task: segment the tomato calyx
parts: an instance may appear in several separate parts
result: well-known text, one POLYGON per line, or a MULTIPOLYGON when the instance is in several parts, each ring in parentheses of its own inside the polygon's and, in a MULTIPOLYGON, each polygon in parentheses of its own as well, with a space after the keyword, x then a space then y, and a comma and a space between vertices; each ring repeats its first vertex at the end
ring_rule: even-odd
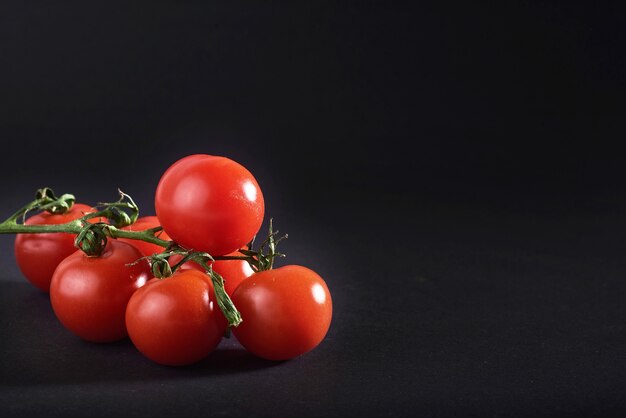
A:
POLYGON ((279 232, 279 231, 273 231, 273 219, 270 217, 269 224, 269 229, 267 238, 261 243, 257 250, 253 250, 255 238, 248 244, 248 249, 240 249, 239 252, 248 257, 247 260, 253 271, 257 272, 269 270, 273 269, 274 260, 278 257, 285 257, 286 255, 277 251, 278 244, 284 239, 288 238, 288 234, 276 238, 279 232))
POLYGON ((85 222, 85 226, 76 237, 74 242, 75 246, 84 252, 88 257, 99 257, 104 251, 108 241, 105 231, 107 225, 103 223, 95 223, 93 224, 85 222))
MULTIPOLYGON (((35 209, 44 210, 52 214, 62 214, 68 212, 74 204, 76 199, 73 194, 64 194, 59 197, 56 196, 51 188, 45 187, 36 191, 36 201, 40 202, 38 207, 35 209)), ((25 217, 26 212, 24 214, 25 217)))
MULTIPOLYGON (((75 246, 83 251, 87 256, 94 257, 100 256, 104 252, 109 236, 114 237, 121 236, 124 232, 117 229, 133 224, 138 219, 139 213, 139 208, 130 196, 118 189, 120 197, 116 202, 106 203, 98 203, 97 207, 102 208, 98 211, 87 214, 79 219, 81 227, 82 227, 75 240, 75 246), (104 219, 108 222, 87 222, 92 219, 104 219)), ((156 233, 162 229, 159 227, 140 232, 148 236, 156 233)))
POLYGON ((174 273, 171 267, 166 258, 157 258, 155 254, 155 256, 149 257, 152 271, 152 273, 156 279, 163 279, 169 277, 174 273))
POLYGON ((107 219, 109 224, 117 228, 120 228, 128 226, 136 222, 139 216, 139 208, 130 195, 127 194, 118 189, 120 197, 116 202, 104 203, 98 203, 97 207, 103 207, 102 210, 93 214, 89 215, 89 218, 102 217, 107 219))
POLYGON ((73 194, 64 194, 58 197, 55 194, 52 189, 47 187, 36 190, 35 199, 24 206, 14 213, 7 219, 0 224, 5 227, 12 227, 20 225, 17 221, 21 221, 22 226, 25 223, 27 214, 32 211, 46 211, 52 214, 64 214, 71 210, 76 200, 73 194))

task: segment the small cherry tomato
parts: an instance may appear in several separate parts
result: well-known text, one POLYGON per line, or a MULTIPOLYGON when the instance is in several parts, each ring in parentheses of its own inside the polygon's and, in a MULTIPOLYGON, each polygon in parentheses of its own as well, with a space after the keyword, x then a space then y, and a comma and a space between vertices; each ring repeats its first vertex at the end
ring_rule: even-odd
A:
MULTIPOLYGON (((125 242, 134 246, 145 256, 150 256, 154 254, 163 252, 165 249, 158 245, 138 240, 123 238, 118 238, 118 241, 125 242)), ((123 230, 134 231, 143 231, 160 226, 159 219, 155 216, 139 217, 136 222, 131 225, 122 228, 123 230)), ((164 240, 170 240, 169 236, 164 231, 156 232, 156 236, 164 240)))
POLYGON ((264 214, 264 200, 260 187, 251 173, 241 165, 234 161, 224 157, 205 155, 192 155, 178 161, 168 168, 160 180, 155 194, 155 207, 158 218, 167 234, 175 241, 186 248, 207 252, 214 256, 229 254, 246 245, 255 235, 261 226, 264 214))
MULTIPOLYGON (((225 290, 229 296, 232 296, 238 286, 247 278, 254 274, 254 272, 247 261, 241 260, 217 260, 212 265, 213 270, 214 270, 224 278, 224 286, 225 290)), ((231 255, 242 255, 239 253, 234 253, 231 255)))
MULTIPOLYGON (((217 260, 211 264, 212 268, 224 278, 224 287, 227 294, 231 296, 242 281, 251 276, 254 272, 247 261, 243 260, 217 260)), ((204 268, 195 262, 189 261, 180 267, 185 268, 194 269, 203 272, 205 272, 204 268)), ((169 260, 170 265, 173 265, 180 261, 182 257, 174 254, 169 260)), ((231 256, 241 256, 242 254, 238 252, 235 252, 227 255, 231 256)))
POLYGON ((151 280, 131 297, 126 312, 126 322, 129 335, 136 348, 148 358, 157 363, 171 366, 192 364, 206 357, 219 343, 227 327, 227 322, 216 301, 211 280, 206 274, 192 269, 180 269, 168 278, 151 280))
POLYGON ((271 360, 285 360, 293 358, 312 350, 323 340, 329 328, 332 317, 332 303, 331 296, 324 280, 312 270, 301 266, 290 265, 275 269, 255 273, 239 285, 232 296, 232 301, 241 314, 243 322, 232 331, 239 341, 247 350, 260 357, 271 360))
MULTIPOLYGON (((23 275, 34 285, 45 292, 49 292, 51 279, 58 264, 77 250, 73 243, 76 235, 67 233, 44 233, 42 234, 17 234, 15 241, 14 250, 17 263, 23 275)), ((60 224, 71 222, 95 210, 89 206, 77 203, 68 212, 61 214, 52 214, 48 212, 42 212, 32 216, 25 221, 25 225, 41 225, 60 224)))
POLYGON ((129 265, 143 256, 136 248, 128 244, 111 239, 100 257, 90 257, 78 250, 61 262, 55 271, 51 282, 50 293, 51 304, 57 317, 64 326, 83 339, 94 342, 112 342, 126 337, 125 314, 127 304, 133 293, 144 284, 152 274, 147 260, 143 260, 133 265, 129 265))

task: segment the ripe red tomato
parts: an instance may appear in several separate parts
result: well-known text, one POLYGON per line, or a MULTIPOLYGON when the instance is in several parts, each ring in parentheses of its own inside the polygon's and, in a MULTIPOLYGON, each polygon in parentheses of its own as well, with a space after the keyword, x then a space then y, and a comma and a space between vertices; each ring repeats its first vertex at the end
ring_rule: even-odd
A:
POLYGON ((165 365, 185 365, 195 363, 208 355, 219 343, 227 327, 227 322, 216 301, 211 280, 207 275, 193 269, 180 269, 168 278, 151 280, 131 297, 126 312, 126 323, 131 340, 139 351, 154 362, 165 365))
MULTIPOLYGON (((232 296, 238 286, 246 279, 254 273, 248 262, 241 260, 217 260, 212 265, 213 269, 224 278, 224 286, 226 291, 229 296, 232 296)), ((242 255, 238 253, 234 253, 231 255, 242 255)))
MULTIPOLYGON (((243 260, 217 260, 211 264, 214 270, 223 277, 225 290, 229 296, 232 296, 235 290, 242 281, 251 276, 254 272, 247 261, 243 260)), ((205 272, 204 268, 195 262, 191 261, 181 265, 184 268, 194 269, 203 272, 205 272)), ((181 258, 181 256, 175 255, 170 258, 170 265, 176 264, 181 258)), ((227 255, 234 256, 242 256, 238 251, 227 255)))
MULTIPOLYGON (((15 241, 14 250, 17 263, 23 275, 33 284, 45 292, 49 292, 50 284, 54 271, 60 262, 77 250, 74 244, 75 235, 66 233, 47 233, 43 234, 18 234, 15 241)), ((77 203, 67 212, 63 214, 52 214, 48 212, 42 212, 27 219, 25 225, 61 224, 73 221, 95 210, 89 206, 77 203)))
MULTIPOLYGON (((137 240, 122 238, 118 238, 119 241, 128 243, 134 246, 145 256, 150 256, 156 253, 160 253, 164 251, 164 248, 159 245, 137 240)), ((160 226, 159 219, 155 216, 139 217, 134 224, 122 228, 123 230, 134 231, 143 231, 160 226)), ((160 231, 155 235, 164 240, 170 240, 169 236, 164 231, 160 231)))
POLYGON ((240 284, 232 296, 232 300, 241 314, 243 322, 232 331, 239 341, 247 350, 260 357, 271 360, 287 360, 305 353, 316 347, 324 338, 329 328, 332 317, 332 303, 331 296, 324 280, 312 270, 301 266, 291 265, 256 273, 240 284))
POLYGON ((143 260, 134 265, 129 265, 143 256, 136 248, 128 244, 110 239, 101 257, 89 257, 80 251, 74 253, 61 262, 55 271, 51 282, 50 293, 51 304, 57 317, 64 326, 83 339, 95 342, 110 342, 122 339, 127 335, 125 324, 125 314, 127 303, 134 292, 146 283, 151 273, 148 262, 143 260))
POLYGON ((233 252, 247 244, 259 230, 264 216, 264 199, 258 183, 249 171, 236 162, 224 157, 205 155, 192 155, 178 161, 168 168, 161 178, 156 191, 155 200, 156 213, 164 229, 172 239, 184 247, 200 251, 205 251, 214 256, 224 255, 233 252))

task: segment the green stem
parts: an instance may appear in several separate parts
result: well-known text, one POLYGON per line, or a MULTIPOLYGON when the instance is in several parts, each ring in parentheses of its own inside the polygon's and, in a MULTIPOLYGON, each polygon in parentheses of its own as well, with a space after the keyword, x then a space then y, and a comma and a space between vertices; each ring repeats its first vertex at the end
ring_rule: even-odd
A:
POLYGON ((107 235, 113 238, 126 238, 135 240, 139 240, 158 245, 165 248, 172 242, 170 241, 161 239, 153 235, 153 234, 150 230, 140 231, 130 231, 118 229, 113 227, 106 228, 107 235))
MULTIPOLYGON (((64 233, 79 234, 84 226, 84 220, 82 218, 63 224, 31 225, 18 224, 11 217, 0 224, 0 234, 11 234, 28 233, 32 234, 43 233, 64 233)), ((124 238, 142 241, 158 245, 165 248, 171 244, 171 241, 161 239, 154 235, 155 229, 150 229, 143 231, 131 231, 119 229, 108 224, 104 229, 106 236, 113 238, 124 238)), ((243 256, 214 256, 214 260, 249 260, 251 257, 243 256)), ((18 217, 22 215, 18 214, 18 217)))
POLYGON ((212 281, 217 302, 221 310, 228 322, 230 326, 237 327, 242 322, 242 318, 239 312, 226 292, 224 286, 224 280, 221 275, 217 272, 208 264, 209 258, 214 260, 220 257, 203 256, 202 253, 194 253, 191 258, 202 266, 210 277, 212 281))
POLYGON ((228 322, 229 326, 236 327, 243 321, 240 313, 235 306, 229 296, 226 292, 224 286, 224 280, 215 270, 211 269, 208 272, 212 281, 217 302, 221 310, 228 322))
POLYGON ((72 221, 65 224, 35 225, 28 225, 15 223, 10 218, 0 224, 0 234, 10 234, 29 233, 33 234, 40 233, 67 233, 78 234, 82 228, 82 222, 79 220, 72 221))
MULTIPOLYGON (((77 234, 81 232, 84 222, 82 218, 63 224, 35 225, 29 225, 19 224, 8 219, 0 224, 0 234, 11 234, 28 233, 32 234, 43 233, 66 233, 77 234)), ((113 238, 125 238, 143 241, 158 245, 166 248, 171 242, 154 236, 151 230, 143 231, 129 231, 116 228, 112 226, 107 226, 104 230, 107 236, 113 238)))
MULTIPOLYGON (((38 191, 38 198, 32 201, 24 206, 0 224, 0 234, 10 234, 29 233, 33 234, 42 233, 62 233, 79 234, 86 225, 86 222, 91 219, 100 217, 109 219, 119 215, 119 211, 114 213, 116 207, 122 207, 130 209, 136 209, 136 205, 129 196, 120 192, 122 198, 126 197, 130 202, 125 202, 121 201, 110 204, 104 209, 100 211, 88 213, 78 219, 62 224, 27 225, 22 223, 18 223, 19 219, 24 217, 27 212, 36 209, 41 209, 46 206, 59 202, 69 198, 74 199, 73 195, 64 195, 56 200, 51 199, 46 193, 42 193, 48 189, 42 189, 38 191)), ((103 229, 106 236, 114 238, 125 238, 144 241, 164 247, 168 246, 171 242, 159 238, 155 235, 161 228, 154 228, 143 231, 130 231, 119 229, 111 225, 107 225, 103 229)), ((136 220, 136 214, 133 214, 134 219, 132 221, 136 220)), ((50 195, 54 196, 51 190, 50 195)))
POLYGON ((252 263, 254 259, 251 255, 233 256, 219 256, 213 257, 205 253, 190 252, 170 241, 161 239, 157 235, 163 228, 158 227, 140 231, 130 231, 117 228, 134 223, 138 216, 138 208, 130 197, 120 191, 121 198, 118 202, 101 204, 106 208, 96 212, 90 212, 79 218, 63 224, 26 225, 23 221, 27 212, 37 210, 59 211, 54 213, 61 213, 72 206, 75 198, 71 195, 63 195, 59 198, 55 197, 51 189, 45 188, 38 191, 37 198, 20 209, 0 224, 0 234, 12 234, 27 233, 31 234, 50 233, 68 233, 76 235, 82 243, 80 248, 88 255, 99 255, 103 248, 96 246, 89 248, 84 245, 89 244, 89 239, 82 241, 84 235, 90 233, 100 242, 98 235, 104 239, 102 243, 106 243, 106 237, 131 239, 155 244, 168 249, 173 246, 177 251, 165 252, 152 258, 161 257, 167 264, 167 258, 174 253, 186 254, 183 260, 175 266, 174 270, 188 260, 193 259, 202 265, 212 280, 217 303, 227 320, 230 326, 238 326, 242 321, 242 317, 225 291, 223 278, 211 268, 209 262, 216 260, 245 260, 252 263), (97 218, 106 218, 108 223, 99 222, 91 224, 89 220, 97 218), (130 215, 123 210, 130 210, 130 215), (21 217, 22 223, 17 222, 21 217))
POLYGON ((42 200, 38 199, 29 203, 21 208, 12 215, 4 222, 3 223, 11 222, 16 223, 19 218, 24 216, 27 212, 40 206, 41 205, 41 201, 42 200))
POLYGON ((170 241, 158 237, 161 227, 152 228, 142 231, 132 231, 120 229, 135 222, 138 216, 139 209, 131 197, 120 191, 120 198, 117 202, 100 204, 103 210, 87 213, 79 218, 63 224, 28 225, 23 222, 19 223, 20 218, 23 220, 28 212, 34 210, 47 210, 52 213, 63 213, 73 206, 75 196, 67 194, 57 198, 49 187, 38 191, 37 198, 20 209, 0 224, 0 234, 12 234, 27 233, 31 234, 48 233, 67 233, 77 235, 77 246, 90 256, 100 255, 103 250, 107 237, 137 240, 158 245, 168 250, 151 257, 153 267, 162 261, 168 265, 168 275, 186 262, 192 260, 200 264, 211 278, 217 302, 230 326, 238 326, 242 321, 241 315, 224 289, 224 280, 211 266, 212 262, 218 260, 246 260, 255 272, 272 269, 275 258, 285 256, 276 251, 276 246, 284 237, 274 239, 278 231, 273 231, 273 223, 270 218, 269 233, 267 238, 256 251, 252 249, 252 241, 246 249, 239 250, 242 255, 234 255, 212 256, 206 253, 187 250, 170 241), (170 269, 168 262, 169 257, 175 254, 183 255, 183 259, 170 269), (98 218, 106 218, 108 223, 88 221, 98 218))
MULTIPOLYGON (((18 224, 16 221, 24 212, 37 205, 27 205, 10 218, 0 224, 0 234, 39 233, 64 233, 79 234, 87 223, 86 219, 94 218, 93 214, 86 215, 85 217, 63 224, 47 225, 32 225, 18 224)), ((214 285, 214 291, 219 306, 226 318, 230 326, 237 326, 242 320, 240 314, 224 290, 224 282, 217 272, 213 271, 206 261, 202 260, 202 264, 209 274, 214 285)), ((108 237, 117 238, 125 238, 143 241, 158 245, 165 248, 169 246, 171 242, 157 237, 153 234, 158 233, 158 229, 154 228, 143 231, 131 231, 119 229, 110 225, 106 225, 101 229, 108 237)), ((212 258, 215 260, 233 260, 248 259, 248 257, 242 256, 217 256, 212 258)))

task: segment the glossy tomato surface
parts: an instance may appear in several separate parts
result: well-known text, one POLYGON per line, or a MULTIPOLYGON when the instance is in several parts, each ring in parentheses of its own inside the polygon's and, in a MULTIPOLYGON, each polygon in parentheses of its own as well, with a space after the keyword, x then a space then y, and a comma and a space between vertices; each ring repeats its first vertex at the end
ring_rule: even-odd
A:
MULTIPOLYGON (((232 296, 238 286, 246 279, 254 273, 248 262, 240 260, 219 260, 212 263, 212 268, 224 278, 224 286, 226 291, 229 296, 232 296)), ((238 253, 234 253, 231 255, 242 255, 238 253)))
MULTIPOLYGON (((243 260, 219 260, 212 263, 212 267, 217 273, 221 275, 224 280, 224 288, 228 295, 231 296, 240 283, 247 278, 251 276, 254 272, 247 261, 243 260)), ((203 272, 205 272, 204 268, 195 262, 190 261, 183 264, 182 268, 194 269, 203 272)), ((175 255, 169 258, 170 265, 174 265, 182 259, 182 256, 175 255)), ((241 256, 240 252, 235 252, 227 255, 231 256, 241 256)))
POLYGON ((153 279, 135 293, 129 301, 126 313, 126 322, 130 338, 138 350, 154 362, 171 366, 192 364, 206 357, 219 343, 227 327, 227 323, 216 301, 211 280, 206 274, 193 269, 181 269, 170 277, 163 279, 153 279))
MULTIPOLYGON (((160 253, 164 251, 164 248, 159 245, 137 240, 122 238, 118 238, 118 241, 125 242, 134 246, 145 256, 150 256, 156 253, 160 253)), ((147 216, 138 218, 134 224, 122 228, 123 230, 134 231, 143 231, 160 226, 159 219, 155 216, 147 216)), ((170 240, 169 236, 163 231, 159 231, 156 236, 164 240, 170 240)))
POLYGON ((110 239, 104 252, 101 257, 89 257, 80 251, 75 252, 60 263, 53 276, 50 289, 51 304, 57 317, 64 326, 83 339, 95 342, 112 342, 126 337, 125 314, 127 304, 133 293, 151 277, 149 264, 145 259, 134 265, 129 265, 143 256, 136 248, 128 244, 110 239))
POLYGON ((247 350, 260 357, 271 360, 285 360, 293 358, 312 350, 323 340, 329 328, 332 317, 332 303, 331 296, 324 280, 315 272, 302 266, 291 265, 256 273, 240 284, 235 291, 232 297, 233 302, 242 315, 243 322, 232 331, 239 341, 247 350))
POLYGON ((224 157, 205 155, 192 155, 178 161, 168 168, 160 180, 155 194, 155 207, 158 218, 167 234, 175 241, 186 248, 207 252, 214 256, 227 254, 233 252, 247 244, 258 231, 262 223, 264 214, 264 199, 260 188, 256 180, 248 170, 236 162, 224 157))
MULTIPOLYGON (((54 271, 60 262, 77 250, 74 244, 75 235, 66 233, 47 233, 43 234, 17 234, 15 241, 14 250, 17 263, 23 275, 34 285, 45 292, 49 292, 50 284, 54 271)), ((26 220, 25 225, 44 225, 61 224, 73 221, 94 210, 89 206, 77 203, 67 212, 63 214, 52 214, 48 212, 43 212, 32 216, 26 220)))

